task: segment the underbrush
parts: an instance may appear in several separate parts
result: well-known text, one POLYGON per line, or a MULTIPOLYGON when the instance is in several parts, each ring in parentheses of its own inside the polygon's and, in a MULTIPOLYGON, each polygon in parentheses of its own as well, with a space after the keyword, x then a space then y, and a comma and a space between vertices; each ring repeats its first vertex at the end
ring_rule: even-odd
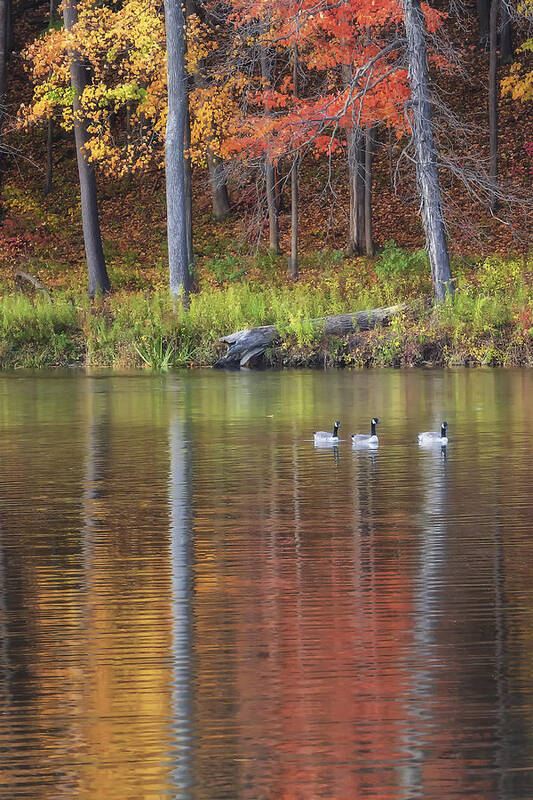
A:
POLYGON ((431 288, 423 252, 408 254, 389 244, 375 260, 341 259, 336 251, 316 255, 312 264, 304 268, 299 283, 289 284, 271 256, 253 263, 245 280, 202 280, 203 290, 192 295, 189 309, 175 308, 167 290, 122 291, 91 302, 78 291, 53 290, 50 300, 40 294, 25 295, 6 289, 0 305, 0 368, 79 365, 112 367, 120 369, 145 368, 161 372, 173 367, 212 364, 222 352, 218 337, 244 328, 274 324, 280 333, 280 343, 268 354, 267 362, 276 365, 400 366, 434 364, 533 364, 533 291, 525 279, 532 265, 492 258, 477 262, 462 262, 455 265, 457 292, 436 308, 430 302, 431 288), (407 310, 395 317, 389 327, 328 340, 319 326, 310 322, 323 316, 407 302, 407 310), (262 270, 271 272, 271 280, 266 281, 262 270))

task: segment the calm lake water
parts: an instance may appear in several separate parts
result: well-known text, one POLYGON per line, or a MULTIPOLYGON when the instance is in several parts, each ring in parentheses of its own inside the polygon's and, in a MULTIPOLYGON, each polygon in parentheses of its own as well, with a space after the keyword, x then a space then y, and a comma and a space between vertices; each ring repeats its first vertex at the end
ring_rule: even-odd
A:
POLYGON ((1 375, 0 381, 0 797, 9 800, 155 800, 163 797, 205 800, 504 799, 533 799, 533 370, 382 371, 223 373, 204 371, 164 376, 1 375), (314 449, 310 434, 340 418, 342 434, 366 430, 373 414, 381 418, 379 451, 353 451, 348 440, 333 448, 314 449), (415 432, 437 427, 442 418, 450 422, 448 452, 418 447, 415 432))

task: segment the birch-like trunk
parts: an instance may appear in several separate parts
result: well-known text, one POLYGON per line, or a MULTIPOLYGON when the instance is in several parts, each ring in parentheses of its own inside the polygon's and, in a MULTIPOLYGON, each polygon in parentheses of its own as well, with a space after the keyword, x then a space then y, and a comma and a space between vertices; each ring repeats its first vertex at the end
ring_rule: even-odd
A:
POLYGON ((426 245, 430 263, 435 297, 438 302, 443 301, 448 294, 453 294, 453 287, 443 215, 438 171, 432 125, 425 27, 425 21, 419 0, 402 0, 404 10, 409 68, 409 78, 411 87, 413 136, 415 148, 418 185, 421 197, 422 216, 426 240, 426 245))
POLYGON ((490 208, 492 212, 496 211, 497 206, 498 160, 498 104, 499 92, 498 69, 498 22, 499 0, 492 0, 490 15, 489 40, 490 44, 489 57, 489 86, 488 105, 489 127, 489 140, 490 152, 489 171, 493 192, 490 202, 490 208))
MULTIPOLYGON (((89 139, 86 120, 82 113, 80 99, 87 82, 87 74, 78 54, 74 51, 69 51, 71 84, 73 91, 74 127, 77 161, 80 184, 82 223, 88 271, 88 292, 90 297, 94 297, 96 293, 107 293, 110 289, 110 281, 107 273, 102 243, 98 211, 96 179, 93 165, 87 158, 85 147, 89 139)), ((63 0, 63 18, 65 28, 68 32, 77 21, 77 0, 63 0)))
POLYGON ((165 151, 165 163, 167 210, 167 228, 170 290, 173 296, 185 305, 188 301, 190 286, 189 257, 187 243, 187 220, 185 166, 184 150, 188 104, 187 79, 185 69, 185 38, 184 17, 180 0, 165 0, 164 5, 166 31, 168 106, 165 151))

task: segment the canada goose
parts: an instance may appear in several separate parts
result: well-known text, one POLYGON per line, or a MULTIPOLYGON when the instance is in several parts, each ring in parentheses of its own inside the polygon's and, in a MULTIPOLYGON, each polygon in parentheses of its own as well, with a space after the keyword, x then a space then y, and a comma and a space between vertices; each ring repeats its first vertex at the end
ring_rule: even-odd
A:
POLYGON ((419 444, 439 444, 444 446, 448 444, 448 439, 447 432, 448 424, 445 420, 441 425, 440 431, 433 431, 423 432, 418 434, 418 440, 419 444))
POLYGON ((372 447, 374 448, 378 446, 379 442, 378 436, 376 434, 376 425, 380 423, 380 419, 375 417, 371 419, 371 434, 352 434, 351 436, 352 444, 361 447, 372 447))
POLYGON ((314 439, 315 444, 331 443, 335 444, 339 442, 338 435, 338 431, 341 425, 339 421, 335 421, 333 430, 333 434, 325 431, 317 431, 313 433, 314 439))

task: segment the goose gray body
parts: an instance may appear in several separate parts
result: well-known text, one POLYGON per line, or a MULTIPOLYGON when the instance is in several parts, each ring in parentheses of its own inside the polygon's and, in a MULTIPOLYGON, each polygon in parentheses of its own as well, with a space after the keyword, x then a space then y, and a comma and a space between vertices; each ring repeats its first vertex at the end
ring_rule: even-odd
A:
POLYGON ((427 431, 418 434, 418 442, 422 445, 429 445, 433 444, 446 445, 448 444, 448 437, 447 432, 448 426, 447 422, 442 422, 440 431, 427 431))
POLYGON ((379 440, 376 431, 376 426, 381 421, 375 417, 371 420, 371 434, 352 434, 351 436, 352 444, 357 447, 377 448, 379 445, 379 440))
POLYGON ((333 432, 321 431, 316 431, 313 433, 314 439, 315 444, 326 444, 330 443, 335 444, 339 441, 338 435, 338 431, 340 427, 340 422, 336 421, 333 428, 333 432))

